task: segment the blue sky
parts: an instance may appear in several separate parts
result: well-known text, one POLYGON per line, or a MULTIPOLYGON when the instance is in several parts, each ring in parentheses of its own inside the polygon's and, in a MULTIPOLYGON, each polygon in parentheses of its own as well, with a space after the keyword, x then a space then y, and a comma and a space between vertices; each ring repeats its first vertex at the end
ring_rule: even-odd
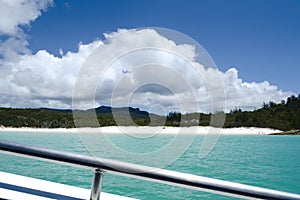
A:
MULTIPOLYGON (((182 33, 192 38, 204 47, 218 66, 219 70, 206 75, 220 75, 224 82, 228 109, 240 108, 248 110, 258 108, 265 102, 273 101, 279 102, 292 94, 299 94, 300 54, 300 1, 292 0, 225 0, 189 0, 185 1, 173 0, 136 0, 120 1, 116 0, 98 1, 88 1, 70 0, 66 1, 39 0, 14 1, 0 1, 0 107, 45 107, 68 108, 72 105, 73 91, 77 74, 84 61, 96 47, 100 47, 112 52, 117 52, 124 43, 130 49, 134 43, 129 39, 134 37, 141 43, 155 43, 154 38, 163 43, 164 38, 148 30, 134 30, 145 27, 159 27, 171 29, 182 33), (121 41, 117 41, 116 32, 121 34, 120 28, 129 31, 121 37, 121 41), (102 44, 107 37, 116 43, 102 44), (145 40, 138 40, 140 36, 145 40)), ((168 93, 159 96, 155 99, 161 101, 156 104, 163 106, 168 110, 175 108, 171 99, 167 99, 168 93)), ((188 57, 194 54, 191 49, 178 45, 172 46, 168 41, 165 45, 177 52, 183 51, 188 57)), ((145 105, 146 94, 141 95, 134 106, 145 105)), ((204 91, 197 82, 192 86, 198 91, 204 91)), ((149 101, 149 106, 153 105, 155 101, 149 101)))
POLYGON ((120 28, 163 27, 179 31, 193 38, 205 48, 214 60, 220 70, 224 71, 233 66, 238 69, 240 77, 245 81, 253 81, 260 82, 265 80, 277 86, 282 90, 300 93, 299 81, 300 67, 300 1, 286 0, 263 0, 245 1, 233 0, 185 1, 167 0, 161 1, 157 0, 145 1, 134 0, 128 1, 109 0, 105 1, 75 1, 55 1, 55 5, 51 7, 40 17, 32 23, 28 31, 29 37, 30 49, 34 52, 41 49, 45 49, 50 52, 58 55, 58 49, 75 51, 79 42, 87 43, 99 38, 103 38, 102 33, 115 31, 120 28))

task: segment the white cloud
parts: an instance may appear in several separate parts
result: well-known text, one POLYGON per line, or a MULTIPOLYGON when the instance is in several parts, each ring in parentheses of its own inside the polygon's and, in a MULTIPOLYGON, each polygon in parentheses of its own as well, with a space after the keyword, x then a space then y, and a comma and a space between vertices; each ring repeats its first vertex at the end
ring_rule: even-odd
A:
POLYGON ((13 37, 11 37, 3 41, 0 40, 0 55, 7 60, 16 60, 21 55, 30 53, 30 50, 26 47, 28 46, 28 42, 26 40, 13 37))
POLYGON ((237 69, 232 68, 225 72, 210 68, 206 68, 195 60, 197 54, 193 45, 179 44, 162 36, 152 29, 134 30, 123 30, 104 35, 109 41, 104 43, 100 40, 87 44, 79 44, 77 52, 68 52, 57 57, 44 50, 39 51, 33 55, 28 54, 20 55, 21 52, 11 51, 19 55, 19 59, 14 61, 2 60, 0 70, 0 106, 25 107, 46 107, 71 108, 73 89, 76 81, 82 80, 77 89, 81 92, 74 97, 80 98, 81 108, 86 108, 97 105, 111 103, 111 95, 114 94, 113 106, 131 105, 150 109, 154 106, 164 107, 163 111, 180 109, 181 106, 185 106, 184 112, 195 112, 195 105, 199 104, 199 111, 211 111, 211 98, 212 94, 217 100, 221 91, 219 91, 221 82, 217 81, 219 76, 223 81, 226 98, 227 111, 234 108, 251 109, 260 107, 263 102, 273 101, 277 102, 288 97, 291 93, 282 91, 267 82, 255 83, 244 82, 238 75, 237 69), (136 51, 125 55, 111 64, 111 68, 106 70, 104 76, 100 76, 101 66, 105 66, 115 57, 129 50, 141 48, 145 46, 159 48, 164 50, 136 51), (85 70, 81 68, 85 61, 92 52, 97 56, 94 60, 90 59, 85 70), (94 91, 96 91, 96 103, 89 100, 93 97, 94 91), (190 63, 198 67, 200 74, 191 67, 190 63), (190 91, 196 91, 196 98, 190 91), (158 64, 170 67, 169 68, 160 66, 158 64), (175 56, 179 53, 182 57, 175 56), (149 64, 139 66, 144 63, 149 64))
POLYGON ((0 76, 0 92, 2 97, 5 96, 5 99, 0 97, 0 105, 7 105, 7 101, 10 97, 9 104, 13 107, 58 107, 70 107, 71 103, 73 87, 78 70, 84 61, 92 51, 102 41, 97 41, 88 45, 80 44, 77 53, 70 52, 66 53, 62 58, 56 57, 44 50, 39 51, 33 55, 21 55, 19 60, 15 62, 11 62, 3 63, 0 69, 0 74, 5 74, 5 76, 0 76))
POLYGON ((61 57, 65 54, 64 53, 62 49, 59 49, 59 53, 61 57))
POLYGON ((244 110, 252 110, 261 107, 263 102, 267 102, 272 101, 279 103, 281 100, 285 99, 293 93, 289 92, 285 92, 281 90, 276 86, 272 85, 266 81, 258 83, 254 82, 248 83, 250 82, 243 82, 241 78, 238 77, 238 72, 236 68, 232 68, 225 72, 226 73, 221 73, 222 78, 224 82, 226 92, 227 100, 227 105, 228 109, 240 108, 244 110))
POLYGON ((48 6, 52 4, 54 2, 51 0, 0 0, 0 34, 10 35, 14 36, 18 35, 23 32, 20 26, 29 26, 31 22, 41 15, 41 11, 45 10, 48 6))
POLYGON ((24 33, 23 28, 26 27, 30 27, 30 23, 40 16, 42 11, 45 11, 47 7, 53 4, 53 0, 0 0, 0 36, 6 36, 1 38, 0 39, 0 53, 1 57, 8 61, 14 61, 18 60, 20 55, 29 54, 28 43, 26 39, 27 35, 24 33))

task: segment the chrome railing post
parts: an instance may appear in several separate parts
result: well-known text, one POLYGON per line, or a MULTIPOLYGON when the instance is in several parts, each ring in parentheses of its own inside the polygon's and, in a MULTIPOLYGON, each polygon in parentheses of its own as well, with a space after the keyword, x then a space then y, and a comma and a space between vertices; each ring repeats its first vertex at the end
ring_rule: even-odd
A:
POLYGON ((102 188, 102 181, 104 173, 104 172, 99 169, 96 169, 94 173, 92 185, 91 190, 90 200, 100 200, 100 196, 102 188))

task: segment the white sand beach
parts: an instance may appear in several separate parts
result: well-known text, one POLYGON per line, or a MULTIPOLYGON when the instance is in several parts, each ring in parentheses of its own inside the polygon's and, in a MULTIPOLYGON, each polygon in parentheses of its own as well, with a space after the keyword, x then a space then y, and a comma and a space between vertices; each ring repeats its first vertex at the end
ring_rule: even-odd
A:
POLYGON ((29 128, 25 127, 21 128, 3 127, 0 128, 0 132, 34 132, 57 133, 94 133, 117 134, 151 134, 155 135, 162 134, 186 134, 201 135, 212 134, 233 135, 266 135, 274 133, 278 133, 282 131, 274 129, 268 128, 249 127, 227 128, 215 128, 207 126, 182 127, 164 127, 160 126, 156 127, 143 126, 137 127, 139 126, 131 126, 127 127, 121 126, 109 126, 111 127, 91 128, 73 128, 69 129, 61 128, 54 129, 40 128, 29 128))

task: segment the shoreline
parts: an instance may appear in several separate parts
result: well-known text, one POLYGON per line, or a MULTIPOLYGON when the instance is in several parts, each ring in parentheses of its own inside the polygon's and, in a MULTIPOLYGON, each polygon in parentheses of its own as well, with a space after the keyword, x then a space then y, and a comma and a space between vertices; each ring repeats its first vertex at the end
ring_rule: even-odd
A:
POLYGON ((87 127, 83 128, 55 128, 51 129, 47 128, 34 128, 24 127, 20 128, 6 127, 1 127, 0 132, 21 132, 26 133, 30 132, 47 133, 93 133, 116 134, 144 135, 157 135, 161 134, 168 135, 178 135, 176 134, 185 135, 204 135, 209 134, 232 135, 268 135, 279 134, 283 132, 275 129, 268 128, 248 127, 222 128, 216 128, 208 126, 179 127, 166 127, 160 126, 156 127, 142 126, 119 126, 121 127, 115 126, 109 126, 107 127, 91 128, 87 127))

